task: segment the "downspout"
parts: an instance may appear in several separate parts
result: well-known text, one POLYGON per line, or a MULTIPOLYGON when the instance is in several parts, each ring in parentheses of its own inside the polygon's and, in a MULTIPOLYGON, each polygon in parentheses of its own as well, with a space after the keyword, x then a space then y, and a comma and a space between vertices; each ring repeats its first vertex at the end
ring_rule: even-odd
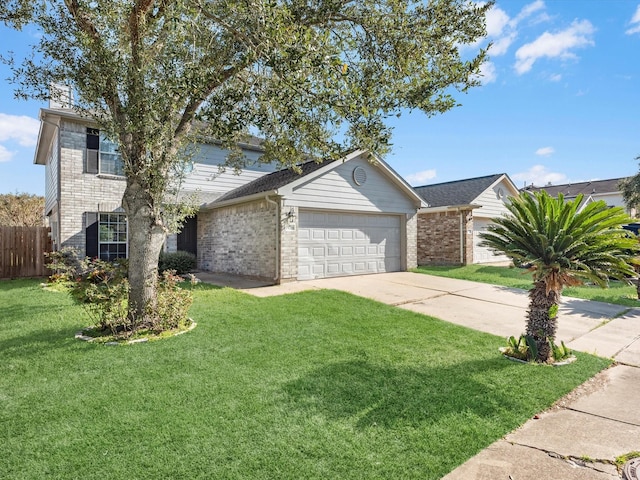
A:
POLYGON ((280 202, 277 202, 270 199, 268 195, 265 195, 265 200, 269 203, 275 205, 276 209, 276 220, 275 224, 276 228, 275 232, 276 236, 276 268, 275 275, 273 279, 277 284, 280 276, 280 202))
POLYGON ((462 208, 458 208, 459 218, 459 227, 460 255, 460 264, 464 266, 464 243, 463 245, 464 237, 462 212, 462 208))

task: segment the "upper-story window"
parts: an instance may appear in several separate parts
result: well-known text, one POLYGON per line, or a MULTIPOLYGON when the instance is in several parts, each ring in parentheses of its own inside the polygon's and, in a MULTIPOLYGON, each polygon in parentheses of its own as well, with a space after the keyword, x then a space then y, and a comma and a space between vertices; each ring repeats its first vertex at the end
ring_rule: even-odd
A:
POLYGON ((86 145, 87 151, 85 169, 87 173, 96 173, 119 176, 124 176, 124 169, 122 159, 118 151, 118 145, 109 139, 101 132, 97 129, 91 128, 87 128, 86 139, 86 145))

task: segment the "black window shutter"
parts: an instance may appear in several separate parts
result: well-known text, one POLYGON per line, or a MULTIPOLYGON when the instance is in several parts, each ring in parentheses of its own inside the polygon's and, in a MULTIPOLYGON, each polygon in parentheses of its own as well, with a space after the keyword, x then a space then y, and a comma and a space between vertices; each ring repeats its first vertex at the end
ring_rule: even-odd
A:
POLYGON ((85 238, 85 255, 91 258, 99 257, 98 246, 98 213, 94 212, 85 212, 86 219, 85 238))
POLYGON ((98 174, 98 150, 87 149, 86 154, 86 167, 85 169, 86 173, 98 174))
POLYGON ((85 172, 88 173, 97 174, 98 170, 99 140, 99 129, 87 128, 86 141, 86 155, 85 172))

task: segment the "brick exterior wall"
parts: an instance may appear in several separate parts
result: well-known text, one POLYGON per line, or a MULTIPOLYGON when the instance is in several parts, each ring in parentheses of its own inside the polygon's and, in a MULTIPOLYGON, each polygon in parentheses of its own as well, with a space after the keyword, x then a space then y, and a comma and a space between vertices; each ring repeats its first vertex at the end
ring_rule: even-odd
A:
POLYGON ((263 200, 206 211, 201 211, 198 215, 198 268, 214 272, 221 272, 270 279, 275 278, 276 268, 276 206, 263 200))
POLYGON ((418 214, 417 225, 417 261, 419 265, 465 265, 473 263, 473 219, 471 209, 460 211, 450 211, 418 214), (460 258, 460 215, 463 215, 462 233, 463 251, 463 262, 460 258))
POLYGON ((123 178, 99 176, 95 174, 84 173, 84 167, 86 151, 86 125, 62 120, 59 133, 60 137, 59 167, 60 183, 59 209, 62 213, 59 226, 61 246, 76 248, 83 257, 85 253, 85 212, 104 212, 121 211, 121 203, 126 184, 123 178))
POLYGON ((406 215, 406 245, 405 254, 406 270, 417 267, 418 263, 418 214, 406 215))
POLYGON ((298 227, 299 211, 298 207, 293 207, 284 203, 281 210, 281 245, 280 252, 281 263, 280 272, 281 270, 280 282, 297 281, 298 269, 298 227), (290 221, 288 214, 293 213, 292 219, 290 221))

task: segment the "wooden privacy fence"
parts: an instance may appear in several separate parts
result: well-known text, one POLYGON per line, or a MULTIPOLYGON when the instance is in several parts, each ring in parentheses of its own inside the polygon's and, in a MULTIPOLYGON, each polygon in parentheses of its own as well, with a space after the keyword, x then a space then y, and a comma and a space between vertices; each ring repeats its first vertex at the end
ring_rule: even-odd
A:
POLYGON ((46 261, 44 254, 51 251, 52 245, 48 227, 0 227, 0 278, 34 277, 49 275, 49 271, 45 266, 46 261))

